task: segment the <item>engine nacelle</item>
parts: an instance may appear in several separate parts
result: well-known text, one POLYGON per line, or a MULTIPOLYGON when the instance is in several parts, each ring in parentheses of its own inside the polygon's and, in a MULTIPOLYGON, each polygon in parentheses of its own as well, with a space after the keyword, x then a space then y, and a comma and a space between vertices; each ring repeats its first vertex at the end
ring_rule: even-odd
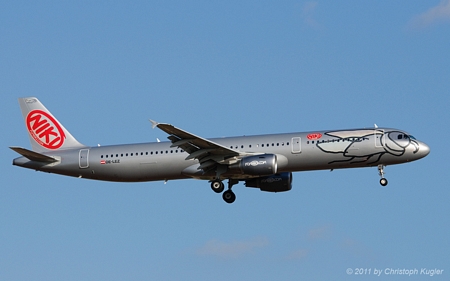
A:
POLYGON ((248 187, 260 188, 261 191, 274 192, 282 192, 291 190, 292 186, 292 181, 293 177, 291 172, 286 172, 277 174, 270 176, 251 179, 245 181, 245 185, 248 187))
POLYGON ((242 158, 240 162, 230 166, 230 170, 240 170, 241 174, 256 176, 265 176, 272 175, 277 173, 277 159, 276 155, 272 154, 266 154, 260 155, 250 156, 242 158))

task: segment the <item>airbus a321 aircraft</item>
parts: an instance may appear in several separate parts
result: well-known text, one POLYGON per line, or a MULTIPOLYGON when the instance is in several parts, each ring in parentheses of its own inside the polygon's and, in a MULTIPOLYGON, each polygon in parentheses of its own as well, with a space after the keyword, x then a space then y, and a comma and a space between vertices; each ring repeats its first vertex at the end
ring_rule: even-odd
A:
POLYGON ((13 160, 13 165, 19 166, 40 171, 88 179, 123 182, 164 181, 190 178, 208 180, 213 191, 221 194, 225 202, 233 203, 236 197, 231 187, 241 181, 248 187, 258 188, 262 191, 273 192, 291 191, 293 177, 291 172, 314 170, 326 170, 377 166, 381 185, 386 186, 388 182, 384 175, 384 166, 404 163, 420 159, 429 154, 430 148, 424 143, 415 139, 412 135, 397 129, 382 128, 364 129, 334 130, 263 135, 206 139, 168 124, 151 121, 153 125, 168 134, 169 142, 130 144, 90 147, 79 143, 35 97, 19 98, 20 105, 33 150, 17 147, 10 148, 23 156, 13 160), (224 180, 228 181, 228 189, 224 191, 224 180))

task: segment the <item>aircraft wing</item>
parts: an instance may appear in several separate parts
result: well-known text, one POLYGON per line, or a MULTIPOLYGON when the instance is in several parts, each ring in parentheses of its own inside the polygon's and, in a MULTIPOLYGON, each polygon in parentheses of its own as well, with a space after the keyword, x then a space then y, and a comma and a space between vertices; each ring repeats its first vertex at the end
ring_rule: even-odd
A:
POLYGON ((206 171, 214 168, 219 164, 229 164, 242 156, 247 155, 246 153, 242 153, 209 140, 190 133, 169 124, 158 123, 150 119, 152 123, 152 128, 157 127, 168 134, 170 134, 168 138, 172 143, 171 147, 179 147, 189 154, 186 158, 186 160, 193 159, 198 159, 200 163, 199 169, 206 171))

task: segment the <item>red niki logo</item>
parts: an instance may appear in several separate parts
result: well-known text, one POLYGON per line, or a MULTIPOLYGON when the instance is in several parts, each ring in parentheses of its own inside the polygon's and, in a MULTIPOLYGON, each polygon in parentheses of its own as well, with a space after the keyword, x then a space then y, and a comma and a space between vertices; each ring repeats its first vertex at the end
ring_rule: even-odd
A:
POLYGON ((37 142, 42 146, 48 149, 56 149, 60 148, 63 144, 65 139, 65 135, 59 123, 50 115, 48 113, 41 110, 32 110, 27 116, 26 120, 27 128, 29 132, 36 142, 37 142))
POLYGON ((322 134, 320 133, 311 133, 307 135, 307 138, 310 140, 317 140, 321 138, 322 136, 322 134))

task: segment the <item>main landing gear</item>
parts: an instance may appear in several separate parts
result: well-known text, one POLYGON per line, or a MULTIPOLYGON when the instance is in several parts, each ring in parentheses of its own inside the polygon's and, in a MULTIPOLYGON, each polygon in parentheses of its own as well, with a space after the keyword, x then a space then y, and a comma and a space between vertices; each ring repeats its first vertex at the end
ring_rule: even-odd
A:
POLYGON ((222 193, 223 191, 222 197, 225 202, 230 204, 234 202, 236 198, 236 196, 232 190, 231 187, 239 182, 238 180, 230 179, 228 181, 228 190, 224 192, 224 185, 222 181, 217 179, 212 181, 211 182, 211 188, 214 192, 218 193, 222 193))
POLYGON ((213 180, 211 183, 211 188, 214 192, 218 193, 222 193, 224 189, 224 185, 222 181, 218 180, 213 180))
POLYGON ((384 179, 384 168, 385 166, 381 164, 379 166, 378 164, 378 169, 380 177, 381 177, 380 182, 380 183, 382 186, 386 186, 388 183, 388 181, 385 177, 384 179))

